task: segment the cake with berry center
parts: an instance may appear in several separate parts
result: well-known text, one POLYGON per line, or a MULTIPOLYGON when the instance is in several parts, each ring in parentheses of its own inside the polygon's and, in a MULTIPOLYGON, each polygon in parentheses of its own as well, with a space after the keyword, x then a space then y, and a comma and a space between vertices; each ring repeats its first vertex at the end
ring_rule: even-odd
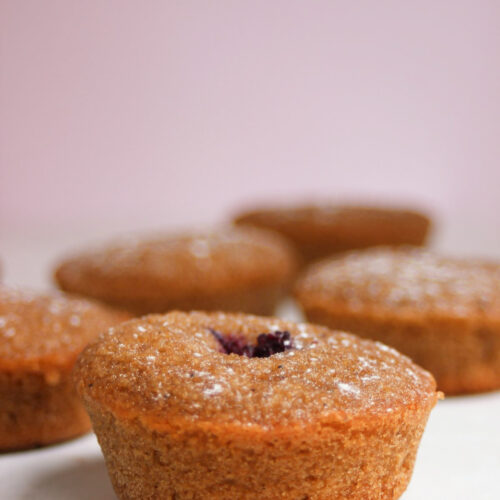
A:
POLYGON ((408 359, 384 345, 320 327, 240 314, 172 312, 166 315, 153 315, 125 323, 109 331, 85 350, 79 358, 75 373, 78 389, 90 415, 116 492, 123 499, 184 498, 215 499, 265 499, 398 498, 406 487, 411 476, 418 445, 430 412, 438 398, 433 377, 408 359))

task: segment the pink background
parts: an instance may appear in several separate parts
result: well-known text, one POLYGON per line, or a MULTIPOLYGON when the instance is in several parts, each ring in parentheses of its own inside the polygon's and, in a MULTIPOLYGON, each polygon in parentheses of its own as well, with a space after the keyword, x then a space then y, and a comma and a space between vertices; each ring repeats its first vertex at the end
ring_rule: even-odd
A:
POLYGON ((319 197, 412 201, 437 211, 444 229, 489 241, 498 230, 500 167, 500 3, 496 1, 253 1, 32 1, 0 0, 0 226, 3 231, 29 231, 105 224, 117 230, 164 225, 202 224, 222 218, 230 211, 255 199, 291 201, 319 197))
MULTIPOLYGON (((63 252, 122 231, 213 222, 254 199, 291 201, 311 197, 371 198, 414 202, 435 209, 440 221, 437 243, 445 250, 500 255, 500 0, 231 0, 76 0, 0 0, 0 275, 6 283, 39 288, 51 287, 51 268, 63 252)), ((425 433, 407 499, 499 499, 499 393, 468 398, 448 398, 436 407, 425 433)), ((82 497, 106 498, 106 476, 98 448, 92 436, 43 450, 0 456, 0 497, 50 499, 82 497)))

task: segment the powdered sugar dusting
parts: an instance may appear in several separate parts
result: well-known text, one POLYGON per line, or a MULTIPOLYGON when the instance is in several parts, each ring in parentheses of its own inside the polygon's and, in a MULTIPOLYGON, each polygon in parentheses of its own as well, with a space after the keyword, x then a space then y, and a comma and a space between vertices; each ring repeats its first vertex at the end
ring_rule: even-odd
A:
POLYGON ((204 395, 206 396, 210 396, 221 393, 223 389, 221 384, 217 383, 214 383, 212 386, 206 389, 205 388, 204 395))
POLYGON ((337 382, 337 385, 340 390, 345 393, 351 394, 357 396, 359 396, 361 392, 360 388, 359 388, 348 383, 341 382, 337 382))
POLYGON ((489 263, 443 258, 419 249, 400 251, 386 249, 372 249, 367 251, 353 252, 340 259, 334 259, 317 265, 303 280, 299 288, 299 295, 305 303, 316 300, 315 297, 323 296, 342 301, 354 310, 372 305, 384 306, 390 308, 419 310, 424 311, 434 310, 444 312, 458 317, 468 315, 471 311, 484 313, 500 309, 500 265, 489 263))
POLYGON ((42 295, 0 286, 0 363, 14 363, 21 359, 32 359, 52 353, 69 353, 81 350, 85 344, 111 325, 120 321, 124 315, 113 313, 87 301, 68 297, 58 292, 42 295))
POLYGON ((204 238, 197 238, 190 242, 188 248, 191 254, 197 258, 204 259, 208 258, 211 252, 209 239, 204 238))
POLYGON ((79 280, 91 273, 94 280, 122 279, 126 277, 140 277, 141 288, 154 284, 156 293, 165 293, 165 284, 175 283, 175 288, 182 287, 182 281, 198 288, 201 276, 209 287, 211 279, 227 278, 227 270, 231 269, 239 274, 253 274, 262 272, 270 276, 279 276, 288 274, 294 266, 289 246, 279 236, 253 228, 224 227, 216 231, 191 234, 160 234, 143 237, 139 236, 130 236, 101 247, 93 249, 69 259, 61 265, 56 275, 57 279, 71 288, 80 286, 79 280), (158 283, 164 283, 163 287, 158 288, 158 283))

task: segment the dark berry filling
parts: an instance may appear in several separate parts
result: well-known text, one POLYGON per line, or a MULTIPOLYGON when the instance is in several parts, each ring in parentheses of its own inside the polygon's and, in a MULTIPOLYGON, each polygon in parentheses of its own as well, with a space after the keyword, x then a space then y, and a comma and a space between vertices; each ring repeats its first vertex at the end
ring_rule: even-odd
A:
POLYGON ((259 358, 272 356, 274 354, 293 348, 291 336, 288 331, 275 331, 271 333, 262 333, 257 338, 257 344, 254 348, 253 357, 259 357, 259 358))
POLYGON ((277 353, 280 353, 293 348, 293 344, 291 336, 288 331, 276 331, 269 333, 263 333, 258 336, 256 345, 249 344, 246 339, 240 336, 230 335, 224 335, 213 329, 209 329, 212 334, 220 344, 221 352, 228 354, 235 354, 252 358, 256 357, 261 358, 269 357, 277 353))

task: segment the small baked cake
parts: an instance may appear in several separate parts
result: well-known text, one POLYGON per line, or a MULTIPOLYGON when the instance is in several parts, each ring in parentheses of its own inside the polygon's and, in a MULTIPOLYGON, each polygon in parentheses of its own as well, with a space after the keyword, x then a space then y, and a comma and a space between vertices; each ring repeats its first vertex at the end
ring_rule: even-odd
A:
POLYGON ((294 243, 301 255, 304 263, 326 257, 332 254, 354 249, 385 245, 393 246, 408 245, 420 246, 425 243, 430 227, 430 219, 422 213, 405 209, 324 204, 324 205, 301 206, 294 208, 269 208, 242 213, 234 220, 238 224, 251 225, 277 231, 294 243))
POLYGON ((37 295, 0 286, 0 451, 24 449, 61 441, 87 432, 90 428, 89 419, 74 388, 71 372, 77 356, 89 341, 95 339, 98 334, 124 319, 124 314, 108 310, 104 307, 81 300, 66 297, 61 294, 37 295))
POLYGON ((98 299, 107 303, 130 311, 138 315, 156 312, 166 312, 173 309, 188 310, 193 309, 239 311, 263 314, 270 314, 288 289, 296 271, 296 259, 293 249, 282 237, 268 231, 249 228, 227 228, 213 233, 190 235, 175 235, 143 240, 130 239, 69 258, 59 266, 55 273, 55 279, 63 290, 98 299))
POLYGON ((81 354, 75 370, 78 390, 90 415, 117 495, 122 499, 194 498, 207 500, 260 499, 397 499, 405 489, 410 478, 419 442, 430 412, 438 398, 433 377, 404 356, 384 345, 320 327, 240 314, 172 312, 166 315, 152 315, 122 324, 102 336, 81 354))
POLYGON ((297 284, 296 297, 309 320, 335 328, 345 329, 356 334, 381 341, 394 347, 431 372, 437 380, 438 388, 448 394, 454 394, 484 391, 500 388, 500 266, 495 263, 445 258, 417 249, 397 250, 387 249, 372 249, 352 253, 338 259, 331 259, 313 266, 297 284))

